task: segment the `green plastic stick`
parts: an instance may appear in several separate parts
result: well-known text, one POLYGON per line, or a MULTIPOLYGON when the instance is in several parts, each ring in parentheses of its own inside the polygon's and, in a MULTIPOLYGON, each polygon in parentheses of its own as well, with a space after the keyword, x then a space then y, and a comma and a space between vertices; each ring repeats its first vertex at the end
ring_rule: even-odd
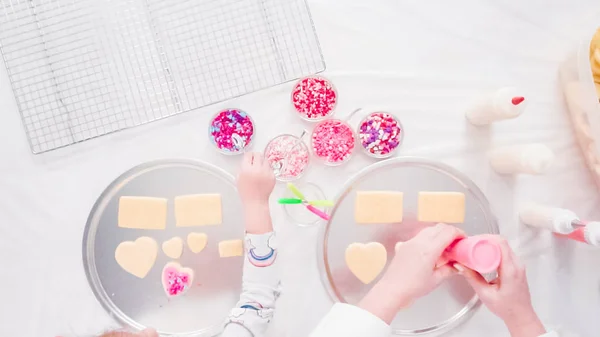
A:
POLYGON ((302 204, 302 200, 301 199, 289 198, 282 198, 278 200, 279 205, 280 204, 302 204))
POLYGON ((293 183, 288 183, 287 186, 293 194, 297 197, 302 200, 303 200, 307 199, 305 197, 298 189, 293 183))

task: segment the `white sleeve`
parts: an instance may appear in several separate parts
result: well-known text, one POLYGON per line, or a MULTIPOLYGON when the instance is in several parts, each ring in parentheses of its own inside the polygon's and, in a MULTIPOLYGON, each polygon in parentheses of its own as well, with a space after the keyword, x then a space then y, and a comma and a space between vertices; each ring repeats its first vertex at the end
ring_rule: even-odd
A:
MULTIPOLYGON (((383 321, 369 312, 352 305, 339 303, 334 305, 328 314, 319 324, 309 337, 329 337, 333 336, 356 337, 362 337, 366 336, 373 337, 387 337, 391 335, 390 327, 383 321)), ((559 337, 558 333, 554 332, 550 332, 538 337, 559 337)))
POLYGON ((316 329, 312 333, 309 337, 330 337, 334 336, 355 337, 362 337, 366 336, 373 337, 387 337, 391 335, 390 327, 383 321, 369 312, 354 306, 347 304, 338 303, 334 305, 325 318, 321 321, 316 329))
POLYGON ((272 319, 275 307, 275 302, 279 295, 279 286, 280 282, 279 269, 277 261, 276 234, 272 232, 267 234, 257 235, 247 234, 245 242, 245 255, 243 275, 243 287, 240 300, 232 310, 226 321, 222 337, 260 337, 264 335, 269 323, 272 319))

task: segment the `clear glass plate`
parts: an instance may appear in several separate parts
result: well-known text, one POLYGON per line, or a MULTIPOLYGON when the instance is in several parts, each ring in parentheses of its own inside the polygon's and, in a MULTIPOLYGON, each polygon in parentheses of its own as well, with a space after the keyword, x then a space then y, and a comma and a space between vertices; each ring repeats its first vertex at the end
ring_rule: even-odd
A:
MULTIPOLYGON (((382 161, 367 167, 349 180, 336 199, 336 205, 331 212, 331 220, 322 229, 319 239, 319 265, 322 281, 333 301, 357 304, 376 282, 366 285, 362 284, 348 269, 345 262, 345 251, 348 245, 355 242, 365 243, 374 241, 382 243, 388 251, 388 265, 394 256, 394 247, 397 242, 408 240, 430 223, 419 223, 416 219, 418 191, 451 191, 464 193, 466 198, 466 215, 464 223, 457 225, 471 235, 489 233, 498 234, 497 222, 484 195, 470 179, 454 169, 441 163, 419 158, 404 157, 382 161), (357 191, 377 191, 404 191, 404 221, 399 224, 356 225, 354 218, 355 197, 357 191)), ((443 284, 432 293, 418 300, 410 307, 399 312, 392 324, 392 329, 395 335, 416 335, 435 332, 444 332, 464 319, 478 303, 478 299, 468 284, 461 277, 457 276, 443 284)))
POLYGON ((124 173, 108 186, 98 199, 89 216, 83 238, 83 262, 89 283, 98 300, 109 313, 123 324, 139 329, 150 327, 157 329, 161 334, 183 336, 216 336, 222 329, 222 324, 237 301, 241 290, 243 257, 220 258, 218 252, 218 242, 222 240, 243 239, 244 233, 241 205, 232 176, 223 170, 206 163, 190 160, 161 160, 140 165, 124 173), (123 229, 117 226, 118 203, 121 196, 144 196, 168 198, 168 221, 166 230, 123 229), (173 200, 177 195, 217 193, 222 195, 223 221, 222 225, 180 228, 176 227, 173 210, 173 200), (171 260, 161 251, 162 242, 179 235, 184 241, 184 253, 179 261, 184 267, 191 267, 195 272, 194 284, 186 294, 177 298, 168 299, 163 290, 160 277, 163 266, 171 260), (114 256, 115 248, 123 241, 132 241, 142 236, 154 237, 159 246, 158 259, 145 279, 140 279, 124 271, 117 263, 114 256), (192 253, 185 242, 189 232, 202 232, 208 235, 208 246, 199 254, 192 253))

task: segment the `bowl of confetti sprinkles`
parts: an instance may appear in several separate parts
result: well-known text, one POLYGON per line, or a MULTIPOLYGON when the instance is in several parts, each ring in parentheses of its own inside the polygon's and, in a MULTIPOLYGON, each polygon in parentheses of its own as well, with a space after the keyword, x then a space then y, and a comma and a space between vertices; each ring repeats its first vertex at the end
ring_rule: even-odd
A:
POLYGON ((397 118, 391 114, 384 112, 373 112, 364 118, 359 124, 357 132, 359 141, 366 154, 375 158, 388 158, 394 154, 401 144, 404 136, 404 128, 397 118))
POLYGON ((274 172, 277 180, 286 182, 298 179, 304 174, 309 164, 309 151, 308 147, 301 137, 296 136, 289 134, 282 134, 272 139, 266 146, 264 155, 274 172))
POLYGON ((345 122, 338 119, 328 119, 318 123, 313 130, 311 138, 311 144, 313 152, 317 158, 321 159, 326 165, 335 166, 343 164, 350 159, 354 151, 356 138, 353 129, 345 122))
POLYGON ((243 153, 246 148, 250 146, 253 140, 255 132, 255 128, 253 120, 246 112, 239 109, 226 109, 219 112, 213 117, 209 126, 209 137, 211 141, 222 154, 233 155, 243 153))
POLYGON ((329 80, 322 77, 314 76, 310 76, 299 80, 292 91, 291 98, 291 102, 301 118, 308 121, 320 121, 333 114, 335 108, 338 100, 338 95, 337 91, 333 85, 329 80))

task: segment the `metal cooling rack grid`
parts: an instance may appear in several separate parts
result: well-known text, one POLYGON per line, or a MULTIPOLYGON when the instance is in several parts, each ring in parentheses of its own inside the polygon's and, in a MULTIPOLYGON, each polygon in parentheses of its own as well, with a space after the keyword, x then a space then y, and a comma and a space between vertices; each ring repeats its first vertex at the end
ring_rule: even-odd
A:
POLYGON ((0 0, 0 47, 33 153, 40 153, 221 101, 324 70, 323 60, 305 0, 4 0, 0 0))

